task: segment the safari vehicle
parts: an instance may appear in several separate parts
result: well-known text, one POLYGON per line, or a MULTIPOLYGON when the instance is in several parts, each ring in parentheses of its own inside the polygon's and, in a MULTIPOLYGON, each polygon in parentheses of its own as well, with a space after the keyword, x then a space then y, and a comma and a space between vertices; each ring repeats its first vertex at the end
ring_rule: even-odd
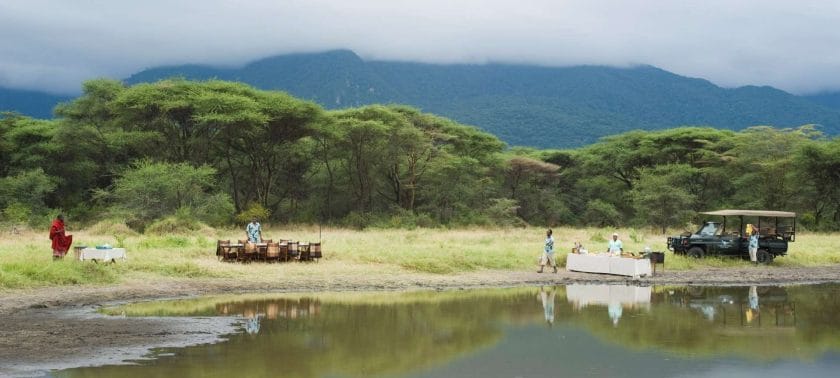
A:
POLYGON ((796 214, 792 212, 753 210, 721 210, 711 212, 705 212, 700 214, 722 217, 723 221, 705 221, 696 233, 687 232, 678 236, 668 237, 667 242, 668 249, 678 254, 685 254, 691 257, 700 258, 707 256, 725 256, 749 258, 749 236, 745 231, 746 224, 745 217, 759 228, 759 247, 756 260, 760 263, 771 263, 775 257, 787 254, 789 242, 795 242, 796 214))

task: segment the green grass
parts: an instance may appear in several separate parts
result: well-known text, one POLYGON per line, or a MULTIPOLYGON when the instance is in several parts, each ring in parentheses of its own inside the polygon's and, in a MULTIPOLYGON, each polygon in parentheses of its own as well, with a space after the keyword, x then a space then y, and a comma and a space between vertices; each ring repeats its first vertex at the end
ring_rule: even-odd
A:
MULTIPOLYGON (((128 252, 128 261, 112 264, 98 264, 74 261, 71 257, 53 262, 45 232, 0 236, 0 289, 28 288, 50 286, 89 284, 110 284, 134 280, 219 278, 252 282, 291 282, 297 277, 310 277, 314 274, 326 280, 337 275, 381 275, 397 280, 405 273, 454 274, 483 270, 521 271, 534 269, 541 254, 544 230, 535 228, 499 229, 480 228, 455 230, 418 228, 414 230, 372 229, 361 231, 328 228, 323 230, 322 239, 325 258, 318 264, 234 264, 218 262, 215 256, 216 239, 238 240, 245 234, 239 229, 219 230, 204 230, 201 234, 181 235, 148 235, 126 234, 118 235, 128 252)), ((592 253, 606 250, 606 236, 618 231, 628 251, 642 251, 648 245, 654 250, 664 250, 666 236, 649 229, 555 228, 554 232, 558 263, 563 264, 574 242, 579 240, 592 253)), ((820 266, 840 264, 840 256, 831 247, 840 244, 840 234, 801 233, 790 247, 789 255, 777 258, 773 266, 820 266)), ((669 253, 665 256, 667 269, 674 271, 713 267, 753 267, 748 261, 729 258, 709 258, 697 260, 669 253)), ((314 227, 267 228, 264 233, 265 238, 319 241, 319 230, 314 227)), ((116 236, 82 230, 73 232, 76 245, 117 244, 116 236)), ((114 228, 97 225, 93 231, 107 232, 114 228)))

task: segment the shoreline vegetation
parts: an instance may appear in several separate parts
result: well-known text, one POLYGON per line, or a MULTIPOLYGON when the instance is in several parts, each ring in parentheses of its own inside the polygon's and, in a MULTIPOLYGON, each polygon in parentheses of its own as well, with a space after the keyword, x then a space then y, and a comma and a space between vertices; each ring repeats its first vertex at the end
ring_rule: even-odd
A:
MULTIPOLYGON (((107 264, 75 261, 71 255, 53 263, 45 230, 25 230, 15 234, 0 234, 0 315, 5 319, 0 325, 0 375, 101 364, 117 364, 147 355, 149 348, 165 346, 179 347, 217 341, 234 326, 222 318, 175 318, 108 316, 104 306, 220 294, 240 300, 278 293, 301 296, 319 292, 343 298, 368 292, 449 291, 464 289, 549 286, 575 284, 624 284, 666 287, 691 285, 708 286, 782 285, 840 282, 840 258, 831 248, 840 242, 840 234, 800 232, 787 257, 779 257, 769 266, 755 266, 744 260, 712 258, 693 260, 667 252, 665 267, 656 276, 632 280, 628 277, 570 272, 536 274, 537 259, 542 249, 543 228, 395 229, 351 230, 331 227, 320 230, 325 257, 316 263, 230 263, 217 261, 215 254, 216 240, 242 238, 244 230, 203 228, 199 232, 161 235, 113 232, 128 228, 101 225, 71 232, 77 244, 120 244, 128 250, 128 261, 107 264)), ((558 260, 561 265, 576 239, 591 251, 606 250, 606 238, 617 230, 629 251, 641 251, 646 246, 662 251, 666 237, 656 230, 554 227, 558 260)), ((319 231, 317 226, 265 227, 264 238, 318 241, 319 231)))
MULTIPOLYGON (((86 286, 121 286, 128 282, 181 281, 197 280, 242 283, 256 288, 264 282, 275 288, 301 280, 319 280, 327 282, 335 278, 355 275, 387 277, 388 281, 412 280, 419 276, 436 276, 440 280, 465 275, 522 274, 535 272, 542 247, 542 228, 394 229, 370 229, 362 231, 318 226, 268 227, 263 230, 264 238, 312 241, 322 240, 325 257, 320 262, 252 263, 248 264, 221 262, 215 257, 216 239, 244 239, 244 230, 207 228, 188 234, 153 235, 120 233, 125 228, 100 226, 73 232, 75 245, 110 245, 126 247, 129 260, 112 264, 74 261, 72 252, 63 260, 53 262, 45 231, 24 231, 0 236, 0 293, 47 287, 86 286)), ((797 241, 790 244, 789 255, 777 258, 770 266, 753 267, 749 261, 733 258, 717 258, 693 259, 666 252, 665 272, 677 275, 710 269, 772 271, 781 269, 840 266, 840 256, 833 249, 840 241, 840 234, 802 232, 797 235, 797 241)), ((554 227, 558 265, 562 267, 575 241, 580 241, 591 253, 606 250, 607 239, 614 230, 621 235, 626 251, 639 252, 648 246, 655 251, 665 251, 665 236, 655 230, 554 227)), ((553 273, 544 273, 534 277, 551 277, 553 273)))

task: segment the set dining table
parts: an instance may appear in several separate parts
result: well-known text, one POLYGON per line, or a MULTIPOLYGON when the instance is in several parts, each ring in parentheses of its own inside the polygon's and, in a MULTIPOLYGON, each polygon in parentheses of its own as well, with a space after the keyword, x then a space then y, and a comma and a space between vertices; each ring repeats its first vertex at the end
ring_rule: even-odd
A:
POLYGON ((220 260, 225 261, 239 261, 246 262, 254 260, 258 260, 273 261, 273 260, 288 261, 294 260, 301 261, 310 261, 321 257, 311 255, 311 243, 307 242, 285 242, 276 243, 281 250, 285 249, 286 254, 278 254, 278 257, 268 257, 269 243, 265 242, 251 243, 255 246, 253 252, 247 252, 247 243, 222 243, 220 240, 217 250, 217 254, 220 260), (290 245, 297 245, 296 249, 292 250, 288 249, 290 245))

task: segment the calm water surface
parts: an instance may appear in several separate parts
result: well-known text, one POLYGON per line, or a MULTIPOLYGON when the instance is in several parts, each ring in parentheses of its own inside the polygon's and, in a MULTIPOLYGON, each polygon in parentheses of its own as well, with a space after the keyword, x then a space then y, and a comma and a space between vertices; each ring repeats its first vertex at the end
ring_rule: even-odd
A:
POLYGON ((205 298, 194 300, 134 304, 115 311, 132 316, 233 316, 241 323, 241 332, 218 344, 155 351, 153 360, 138 361, 136 365, 83 368, 52 372, 55 377, 236 377, 265 376, 302 377, 581 377, 840 377, 840 285, 776 287, 637 287, 601 285, 571 285, 567 286, 463 291, 383 293, 337 293, 205 298))

